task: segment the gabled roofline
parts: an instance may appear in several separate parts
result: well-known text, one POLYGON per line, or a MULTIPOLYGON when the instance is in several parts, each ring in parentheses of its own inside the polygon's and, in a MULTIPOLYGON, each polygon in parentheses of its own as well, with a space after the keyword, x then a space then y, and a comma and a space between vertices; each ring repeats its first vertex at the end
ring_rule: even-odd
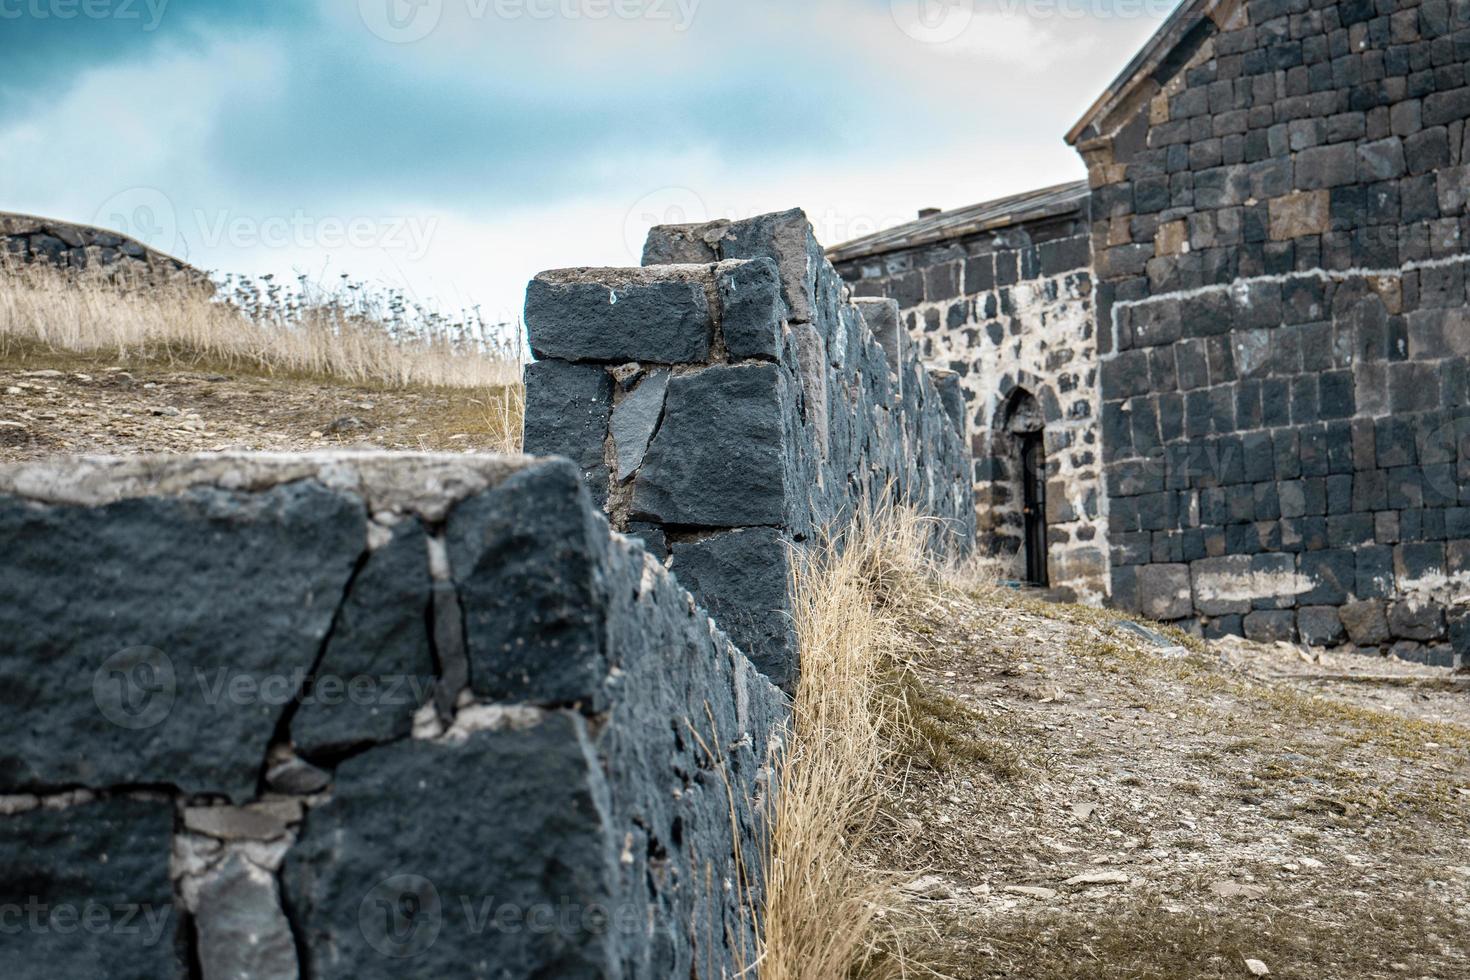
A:
POLYGON ((1080 143, 1105 134, 1103 124, 1119 107, 1132 102, 1139 96, 1139 87, 1153 81, 1156 90, 1168 81, 1208 37, 1213 36, 1223 24, 1244 8, 1244 0, 1184 0, 1066 135, 1066 142, 1075 147, 1080 143))

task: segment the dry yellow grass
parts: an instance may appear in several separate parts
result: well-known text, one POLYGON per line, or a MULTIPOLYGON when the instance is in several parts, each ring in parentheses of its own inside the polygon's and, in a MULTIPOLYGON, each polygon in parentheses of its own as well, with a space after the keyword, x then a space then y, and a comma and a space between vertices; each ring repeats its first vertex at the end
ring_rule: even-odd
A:
POLYGON ((929 528, 911 513, 891 512, 855 523, 840 539, 815 549, 798 563, 793 584, 795 619, 800 642, 802 674, 794 705, 794 723, 776 798, 770 852, 765 859, 766 895, 761 946, 755 968, 765 980, 817 980, 897 974, 904 970, 895 935, 885 920, 902 904, 892 882, 854 860, 873 828, 880 796, 877 790, 888 762, 915 739, 908 686, 894 683, 895 616, 923 598, 933 580, 922 552, 929 528))
MULTIPOLYGON (((512 337, 500 349, 486 348, 481 337, 467 337, 446 322, 435 321, 407 330, 343 294, 309 294, 303 299, 259 304, 249 311, 186 282, 174 284, 132 284, 96 275, 60 273, 42 265, 0 269, 0 356, 34 345, 79 353, 105 353, 120 360, 159 359, 172 363, 205 364, 277 374, 334 377, 355 383, 407 387, 493 388, 520 384, 521 362, 512 337)), ((495 413, 515 406, 496 404, 495 413)))

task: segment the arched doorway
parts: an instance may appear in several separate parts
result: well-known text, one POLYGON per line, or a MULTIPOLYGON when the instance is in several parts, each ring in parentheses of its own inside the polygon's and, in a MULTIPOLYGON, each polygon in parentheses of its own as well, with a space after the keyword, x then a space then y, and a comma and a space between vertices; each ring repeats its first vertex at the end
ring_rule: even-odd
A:
POLYGON ((1044 437, 1044 417, 1035 397, 1026 388, 1016 388, 1002 405, 995 420, 993 450, 1002 465, 996 469, 1007 474, 1009 485, 1007 497, 1019 504, 1018 520, 1021 544, 1017 558, 1018 570, 1029 584, 1043 586, 1049 585, 1047 545, 1046 508, 1046 482, 1047 464, 1044 437))

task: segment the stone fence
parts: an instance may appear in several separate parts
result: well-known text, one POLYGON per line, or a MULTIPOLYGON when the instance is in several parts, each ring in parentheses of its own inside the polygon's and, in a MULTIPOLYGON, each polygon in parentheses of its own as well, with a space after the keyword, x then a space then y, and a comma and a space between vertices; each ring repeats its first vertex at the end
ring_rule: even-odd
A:
POLYGON ((741 223, 654 231, 649 254, 692 264, 547 273, 530 286, 527 319, 540 361, 529 370, 528 444, 567 459, 346 453, 66 459, 0 468, 0 976, 100 978, 649 977, 736 976, 756 955, 769 801, 791 710, 785 693, 800 671, 787 591, 791 552, 870 505, 902 500, 935 517, 933 547, 960 554, 974 542, 969 459, 955 427, 960 395, 950 376, 931 377, 904 348, 893 303, 853 304, 798 212, 741 223))
POLYGON ((468 457, 329 454, 61 461, 0 470, 0 691, 0 974, 9 978, 582 977, 721 976, 752 957, 769 763, 788 705, 639 543, 611 533, 567 462, 468 457))
POLYGON ((84 270, 129 276, 147 282, 209 282, 206 275, 188 264, 119 233, 87 226, 24 215, 0 213, 0 268, 7 262, 21 265, 42 264, 70 270, 84 270))
POLYGON ((564 269, 538 275, 527 294, 526 323, 536 362, 527 369, 526 450, 574 459, 616 529, 643 539, 771 679, 791 691, 799 671, 787 589, 790 555, 826 530, 838 530, 860 509, 901 501, 936 519, 933 545, 940 553, 965 554, 976 539, 970 457, 962 432, 963 401, 956 374, 925 369, 907 343, 895 301, 854 300, 818 244, 803 212, 793 211, 741 221, 655 228, 648 238, 643 269, 564 269))

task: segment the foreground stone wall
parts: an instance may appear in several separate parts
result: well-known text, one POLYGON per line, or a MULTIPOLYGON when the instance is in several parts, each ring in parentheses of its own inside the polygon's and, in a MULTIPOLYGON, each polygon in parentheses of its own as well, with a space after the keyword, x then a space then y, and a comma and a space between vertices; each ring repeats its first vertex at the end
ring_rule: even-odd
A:
POLYGON ((7 977, 156 978, 480 976, 634 977, 731 975, 753 949, 769 762, 787 718, 787 703, 639 542, 610 533, 572 464, 519 458, 324 454, 61 461, 0 468, 0 923, 0 973, 7 977))
POLYGON ((1470 8, 1462 2, 1253 0, 1203 5, 1177 27, 1178 41, 1152 74, 1142 75, 1076 134, 1091 173, 1102 354, 1103 438, 1109 488, 1114 602, 1158 618, 1192 623, 1208 633, 1357 645, 1441 664, 1470 652, 1470 297, 1467 292, 1470 172, 1470 8))
POLYGON ((1021 453, 1013 428, 1021 398, 1035 402, 1046 451, 1048 562, 1050 584, 1062 594, 1081 601, 1101 601, 1109 587, 1098 421, 1097 356, 1086 196, 1068 213, 939 242, 841 261, 836 267, 859 296, 890 297, 901 306, 906 332, 922 358, 958 373, 966 402, 966 428, 975 463, 974 484, 980 547, 989 554, 1006 558, 1013 577, 1024 577, 1021 453))
POLYGON ((93 227, 23 215, 0 213, 0 269, 8 262, 19 265, 40 264, 69 270, 129 276, 147 282, 189 281, 207 282, 206 276, 186 263, 150 248, 124 235, 93 227))
POLYGON ((616 529, 641 537, 770 678, 792 690, 798 670, 788 591, 789 555, 828 528, 838 530, 862 507, 900 500, 935 518, 934 548, 942 553, 963 554, 975 540, 971 462, 959 428, 963 397, 954 373, 928 371, 903 341, 897 305, 887 300, 855 303, 818 245, 803 213, 795 211, 742 221, 656 228, 649 236, 643 269, 562 269, 538 275, 528 291, 525 322, 537 361, 527 369, 526 451, 564 455, 574 460, 616 529))

